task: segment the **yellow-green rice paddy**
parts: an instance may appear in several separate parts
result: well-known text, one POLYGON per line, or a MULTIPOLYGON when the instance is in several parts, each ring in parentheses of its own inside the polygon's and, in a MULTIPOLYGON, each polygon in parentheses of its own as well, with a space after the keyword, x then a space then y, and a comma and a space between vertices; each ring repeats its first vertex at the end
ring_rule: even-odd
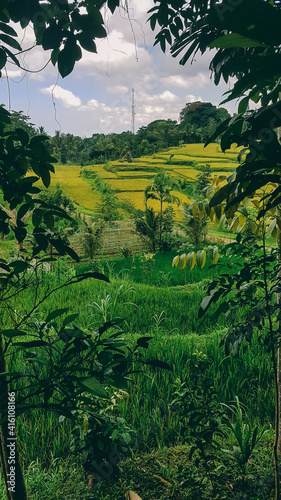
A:
MULTIPOLYGON (((144 192, 153 177, 163 169, 169 171, 173 178, 193 182, 200 171, 200 167, 209 164, 213 175, 229 175, 238 165, 237 157, 239 150, 234 148, 223 153, 218 144, 211 144, 204 149, 204 144, 188 144, 177 148, 173 147, 163 152, 152 155, 134 159, 132 163, 117 161, 113 161, 108 165, 94 165, 85 167, 96 172, 115 194, 120 201, 129 200, 139 209, 144 209, 144 192)), ((86 179, 81 177, 81 167, 76 165, 57 165, 55 174, 52 179, 52 186, 59 183, 63 191, 72 198, 75 204, 82 210, 94 212, 97 204, 101 200, 101 195, 86 179)), ((175 192, 182 202, 187 202, 191 201, 184 194, 175 192)), ((158 209, 157 201, 151 199, 148 205, 158 209)), ((178 219, 180 211, 175 207, 178 219)))

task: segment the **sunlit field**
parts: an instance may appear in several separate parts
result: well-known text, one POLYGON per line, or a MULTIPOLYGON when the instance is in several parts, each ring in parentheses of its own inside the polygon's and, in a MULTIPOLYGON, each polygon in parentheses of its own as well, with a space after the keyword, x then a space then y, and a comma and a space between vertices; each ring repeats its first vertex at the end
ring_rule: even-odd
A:
MULTIPOLYGON (((209 163, 213 177, 217 175, 228 175, 238 166, 237 155, 240 150, 233 148, 222 153, 219 144, 211 144, 205 148, 203 144, 188 144, 175 148, 170 148, 166 151, 148 156, 137 158, 132 162, 113 161, 106 164, 92 165, 85 167, 74 165, 59 165, 55 166, 56 173, 52 180, 52 189, 58 183, 65 194, 70 196, 79 210, 87 214, 94 214, 102 195, 91 180, 81 177, 81 169, 85 168, 98 174, 106 185, 107 184, 119 201, 129 200, 135 208, 145 210, 144 192, 154 176, 162 170, 167 170, 175 180, 193 182, 203 166, 209 163)), ((190 199, 178 189, 174 194, 183 202, 189 203, 190 199)), ((154 200, 150 200, 148 205, 159 211, 159 203, 154 200)), ((180 218, 180 209, 174 205, 177 220, 180 218)))

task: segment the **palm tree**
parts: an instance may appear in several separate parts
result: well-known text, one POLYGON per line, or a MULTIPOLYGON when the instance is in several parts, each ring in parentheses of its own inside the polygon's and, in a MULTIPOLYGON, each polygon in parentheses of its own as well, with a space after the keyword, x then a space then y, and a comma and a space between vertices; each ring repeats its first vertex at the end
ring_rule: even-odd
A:
POLYGON ((153 179, 151 184, 146 188, 145 193, 145 205, 147 209, 147 200, 150 199, 160 200, 160 216, 159 231, 159 235, 160 249, 161 247, 162 232, 163 212, 163 203, 175 203, 179 206, 180 202, 179 198, 171 193, 173 186, 175 182, 171 177, 170 173, 163 171, 156 175, 153 179))
POLYGON ((187 203, 183 203, 181 208, 182 210, 182 220, 179 224, 179 226, 185 233, 189 238, 196 248, 198 248, 200 243, 203 238, 205 242, 205 239, 207 231, 207 221, 206 216, 200 218, 198 214, 193 215, 189 205, 187 203))
POLYGON ((91 259, 92 261, 97 251, 102 245, 104 225, 103 223, 99 223, 95 221, 89 221, 84 219, 80 227, 76 238, 78 242, 82 245, 85 255, 91 259))

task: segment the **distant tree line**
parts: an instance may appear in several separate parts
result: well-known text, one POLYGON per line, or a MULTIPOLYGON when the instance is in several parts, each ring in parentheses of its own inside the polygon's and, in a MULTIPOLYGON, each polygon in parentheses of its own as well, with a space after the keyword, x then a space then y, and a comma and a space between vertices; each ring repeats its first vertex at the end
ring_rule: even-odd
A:
MULTIPOLYGON (((230 116, 226 108, 218 108, 210 103, 197 101, 193 103, 187 103, 180 113, 179 122, 171 120, 156 120, 147 125, 140 128, 136 134, 126 131, 121 133, 95 134, 87 138, 82 138, 69 133, 63 133, 56 131, 54 136, 49 138, 50 153, 62 164, 76 164, 85 165, 93 163, 104 163, 109 160, 126 159, 129 151, 132 158, 144 155, 150 155, 167 148, 180 145, 184 143, 200 143, 205 142, 219 124, 230 116)), ((15 128, 20 127, 26 130, 32 137, 38 133, 48 135, 42 126, 38 128, 30 122, 30 118, 21 111, 12 111, 12 121, 15 128)))

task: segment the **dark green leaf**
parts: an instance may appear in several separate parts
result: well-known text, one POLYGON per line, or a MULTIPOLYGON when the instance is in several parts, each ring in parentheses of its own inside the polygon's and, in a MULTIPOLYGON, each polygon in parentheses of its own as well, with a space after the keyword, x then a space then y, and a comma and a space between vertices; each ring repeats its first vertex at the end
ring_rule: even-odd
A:
POLYGON ((78 33, 77 38, 82 48, 88 51, 95 53, 97 52, 96 45, 94 41, 91 37, 91 36, 86 33, 83 32, 79 34, 78 33))
POLYGON ((110 10, 112 13, 113 14, 115 10, 119 5, 120 4, 120 0, 108 0, 108 6, 110 10))
POLYGON ((20 141, 23 146, 26 146, 29 142, 29 137, 28 133, 24 130, 20 128, 17 128, 15 129, 16 139, 20 141))
POLYGON ((26 336, 27 334, 27 333, 21 330, 17 329, 3 329, 5 330, 1 330, 1 334, 7 337, 11 338, 17 336, 26 336))
POLYGON ((60 52, 59 48, 57 48, 53 50, 51 54, 51 61, 53 65, 54 66, 55 66, 58 60, 58 59, 60 52))
POLYGON ((39 227, 42 219, 43 214, 43 210, 42 210, 38 208, 34 209, 32 216, 32 223, 34 226, 35 227, 39 227))
POLYGON ((22 243, 26 237, 27 233, 26 229, 24 228, 15 227, 14 231, 15 235, 16 238, 19 243, 22 243))
POLYGON ((79 281, 86 280, 84 279, 92 278, 104 281, 110 283, 110 280, 104 275, 100 273, 96 272, 89 272, 81 274, 80 274, 76 276, 76 280, 79 281))
POLYGON ((76 59, 76 42, 74 38, 69 37, 66 42, 65 45, 64 49, 61 50, 58 57, 58 66, 59 72, 63 78, 70 74, 72 71, 75 65, 76 59))
POLYGON ((15 274, 19 274, 27 270, 30 266, 27 262, 20 260, 12 262, 9 265, 14 268, 14 272, 15 274))
POLYGON ((45 223, 48 228, 48 229, 53 230, 54 226, 55 223, 53 214, 52 213, 48 211, 49 212, 44 212, 43 216, 44 220, 45 223))
POLYGON ((20 62, 19 61, 13 53, 7 48, 5 48, 5 51, 7 54, 17 66, 20 66, 20 62))
POLYGON ((222 287, 218 289, 215 288, 211 290, 210 295, 206 296, 202 301, 199 310, 198 314, 198 318, 200 318, 204 315, 211 305, 217 301, 225 291, 222 287))
POLYGON ((46 168, 42 166, 40 166, 40 176, 45 187, 48 188, 50 185, 51 180, 50 171, 46 168))
POLYGON ((62 309, 57 309, 53 311, 51 311, 48 315, 46 319, 46 323, 48 323, 54 319, 61 316, 66 312, 68 311, 68 308, 60 308, 62 309))
POLYGON ((108 396, 103 386, 99 381, 92 377, 88 378, 86 378, 78 380, 79 385, 83 388, 82 389, 91 393, 98 397, 107 398, 108 396))
POLYGON ((1 31, 5 33, 14 37, 16 37, 18 36, 15 30, 8 24, 1 22, 0 23, 0 31, 1 31))
POLYGON ((79 315, 79 314, 75 313, 77 314, 72 314, 66 317, 63 322, 63 328, 75 320, 79 315))
MULTIPOLYGON (((233 190, 234 189, 232 185, 230 184, 226 184, 218 191, 217 191, 211 199, 209 205, 210 207, 214 207, 218 205, 228 197, 233 190)), ((219 217, 218 217, 219 219, 221 218, 219 217)))
POLYGON ((211 48, 220 48, 227 49, 235 47, 247 48, 254 47, 258 47, 265 46, 260 42, 243 36, 236 33, 231 33, 218 38, 209 44, 210 49, 211 48))
POLYGON ((239 114, 244 114, 246 111, 248 107, 249 103, 249 97, 246 97, 242 99, 239 104, 238 111, 239 114))
MULTIPOLYGON (((34 341, 18 342, 14 343, 14 345, 19 346, 26 348, 38 347, 47 346, 52 347, 50 344, 44 341, 40 340, 36 340, 34 341)), ((34 361, 37 361, 35 357, 34 361)))
POLYGON ((30 208, 30 205, 26 203, 25 203, 21 205, 17 212, 17 219, 19 220, 26 215, 26 214, 30 208))
POLYGON ((144 363, 154 367, 165 369, 172 371, 172 368, 166 362, 158 360, 148 360, 144 363))
POLYGON ((4 372, 0 373, 0 377, 9 377, 10 380, 14 378, 26 377, 26 375, 22 373, 14 371, 7 371, 9 372, 4 372))
POLYGON ((107 321, 103 326, 99 328, 99 334, 101 335, 110 328, 111 328, 123 322, 123 320, 119 319, 117 319, 113 321, 107 321))
POLYGON ((113 387, 126 391, 128 388, 128 383, 126 379, 123 376, 119 375, 112 375, 108 377, 106 377, 106 382, 113 386, 113 387))
POLYGON ((56 24, 52 24, 54 25, 49 26, 44 32, 42 39, 42 46, 44 50, 53 49, 59 48, 62 40, 63 38, 63 32, 62 28, 58 25, 56 24))
POLYGON ((148 348, 149 346, 149 341, 154 337, 140 337, 142 338, 138 338, 137 343, 137 345, 144 348, 148 348))
POLYGON ((11 47, 19 51, 23 50, 22 49, 19 43, 13 38, 8 35, 2 34, 0 34, 0 40, 11 47))
POLYGON ((0 48, 0 69, 2 69, 5 65, 7 61, 7 56, 5 51, 1 46, 0 48))

